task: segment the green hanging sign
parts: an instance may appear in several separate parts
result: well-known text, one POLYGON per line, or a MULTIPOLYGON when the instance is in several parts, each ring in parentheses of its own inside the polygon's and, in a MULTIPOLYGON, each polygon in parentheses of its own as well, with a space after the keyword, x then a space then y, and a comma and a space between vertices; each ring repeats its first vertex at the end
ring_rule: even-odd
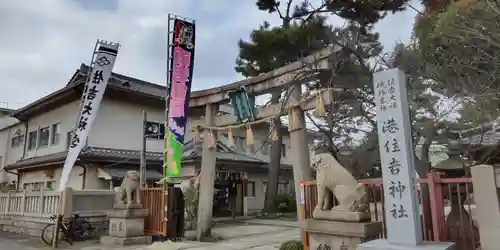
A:
POLYGON ((246 91, 245 87, 241 87, 240 89, 232 91, 229 94, 230 100, 232 105, 234 109, 234 114, 237 118, 237 122, 244 123, 254 121, 255 119, 254 109, 255 105, 255 97, 250 97, 246 91))

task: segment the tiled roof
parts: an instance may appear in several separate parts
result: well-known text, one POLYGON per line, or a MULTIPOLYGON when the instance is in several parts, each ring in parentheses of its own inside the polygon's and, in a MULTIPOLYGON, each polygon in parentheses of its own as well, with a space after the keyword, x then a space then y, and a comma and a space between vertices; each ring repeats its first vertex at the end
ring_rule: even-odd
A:
POLYGON ((12 164, 5 166, 5 169, 9 170, 10 169, 15 169, 24 167, 32 165, 38 165, 59 162, 64 162, 67 155, 67 151, 63 152, 61 152, 47 155, 38 157, 34 157, 25 159, 23 159, 12 164))
POLYGON ((488 130, 490 131, 482 132, 484 133, 479 132, 475 134, 472 134, 469 136, 461 139, 462 143, 473 145, 495 145, 499 143, 500 139, 500 131, 492 130, 488 130))
MULTIPOLYGON (((116 149, 97 147, 87 147, 82 150, 80 157, 82 158, 99 157, 111 159, 122 160, 124 159, 132 161, 140 161, 140 152, 137 150, 132 150, 116 149)), ((222 142, 218 141, 217 144, 216 160, 239 161, 265 164, 267 162, 260 159, 256 156, 248 153, 238 152, 229 148, 222 142)), ((24 159, 5 167, 8 169, 14 169, 49 163, 64 161, 68 151, 42 156, 24 159)), ((185 160, 198 158, 202 156, 202 142, 196 143, 191 139, 184 147, 183 159, 185 160)), ((163 160, 163 154, 159 152, 146 152, 146 160, 160 162, 163 160)))
MULTIPOLYGON (((81 155, 89 157, 90 156, 98 157, 113 158, 123 158, 133 160, 140 160, 140 151, 136 150, 131 150, 117 149, 98 147, 87 147, 82 151, 81 155)), ((146 161, 162 161, 163 157, 162 153, 154 152, 146 152, 146 161)))
MULTIPOLYGON (((163 99, 165 98, 165 90, 166 92, 165 86, 159 85, 123 75, 112 72, 111 79, 108 84, 120 88, 126 88, 133 91, 150 95, 163 99)), ((85 75, 90 69, 89 65, 81 64, 79 71, 85 75)))
POLYGON ((15 111, 16 110, 5 108, 0 107, 0 113, 10 114, 11 113, 15 111))
MULTIPOLYGON (((87 147, 82 153, 82 155, 89 156, 131 159, 140 160, 140 152, 136 150, 130 150, 114 149, 95 147, 87 147)), ((256 156, 248 153, 238 152, 229 148, 222 142, 218 141, 217 146, 216 159, 221 160, 246 161, 250 162, 261 163, 267 163, 256 156)), ((184 148, 183 159, 191 159, 203 156, 202 155, 202 142, 196 143, 192 140, 185 144, 184 148)), ((163 154, 159 152, 146 152, 146 159, 149 161, 163 161, 163 154)))
MULTIPOLYGON (((250 153, 243 152, 239 152, 230 148, 219 140, 217 143, 216 159, 220 160, 239 161, 244 161, 264 164, 269 162, 263 160, 259 158, 255 155, 250 153)), ((201 157, 203 149, 202 142, 194 143, 194 141, 191 141, 185 145, 184 151, 183 158, 190 158, 201 157)))
MULTIPOLYGON (((123 179, 126 175, 126 173, 130 170, 135 170, 137 171, 139 169, 132 169, 116 167, 109 167, 107 168, 101 168, 101 170, 108 174, 111 178, 116 179, 123 179)), ((159 172, 151 169, 146 169, 145 172, 145 176, 147 180, 150 180, 157 181, 163 178, 163 174, 159 172)))

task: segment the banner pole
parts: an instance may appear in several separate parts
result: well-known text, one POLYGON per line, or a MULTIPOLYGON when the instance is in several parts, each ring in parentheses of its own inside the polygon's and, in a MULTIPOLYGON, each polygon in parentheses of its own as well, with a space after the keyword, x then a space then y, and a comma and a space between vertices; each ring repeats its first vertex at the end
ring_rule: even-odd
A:
POLYGON ((68 197, 67 183, 69 179, 71 171, 81 152, 86 146, 87 139, 92 125, 95 120, 107 86, 112 74, 112 70, 117 56, 120 45, 118 43, 114 43, 102 40, 97 40, 93 53, 92 60, 89 69, 85 74, 87 74, 86 81, 82 95, 79 109, 73 132, 69 140, 69 146, 67 155, 60 175, 59 186, 60 195, 58 205, 55 228, 55 232, 53 232, 52 247, 57 249, 58 245, 60 226, 64 216, 72 212, 71 207, 68 202, 72 202, 71 197, 68 197))
POLYGON ((147 136, 145 131, 146 129, 147 116, 147 112, 146 111, 142 111, 142 122, 141 141, 140 162, 140 169, 139 173, 140 183, 140 188, 145 188, 146 186, 146 157, 146 148, 147 136))
POLYGON ((162 186, 164 194, 162 197, 162 203, 164 207, 164 236, 167 237, 169 233, 168 226, 169 220, 168 207, 172 204, 168 204, 169 199, 171 194, 168 193, 167 178, 167 151, 169 147, 169 142, 168 140, 169 136, 168 117, 170 101, 171 79, 171 44, 171 20, 172 22, 171 14, 168 14, 167 27, 167 49, 166 54, 167 60, 166 75, 167 79, 166 83, 165 102, 165 110, 164 137, 164 152, 162 172, 163 172, 164 183, 162 183, 162 186))
MULTIPOLYGON (((195 45, 195 25, 193 20, 189 20, 173 14, 168 14, 167 59, 167 79, 165 97, 165 122, 164 145, 163 166, 165 182, 163 186, 168 196, 167 203, 167 210, 172 212, 171 208, 177 208, 176 203, 178 199, 174 191, 174 184, 180 182, 178 177, 182 177, 182 159, 189 107, 189 102, 193 72, 195 45)), ((174 238, 178 235, 175 231, 176 225, 167 225, 167 237, 174 238)), ((174 223, 178 220, 170 219, 173 215, 167 211, 166 219, 167 223, 174 223)))

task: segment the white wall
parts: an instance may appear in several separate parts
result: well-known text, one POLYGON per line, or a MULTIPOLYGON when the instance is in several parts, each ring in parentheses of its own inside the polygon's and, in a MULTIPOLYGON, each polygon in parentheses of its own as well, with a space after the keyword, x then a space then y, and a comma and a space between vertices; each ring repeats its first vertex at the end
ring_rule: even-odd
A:
MULTIPOLYGON (((148 116, 146 120, 151 121, 162 122, 164 119, 164 110, 110 99, 106 97, 101 104, 97 117, 91 129, 89 137, 87 142, 89 146, 131 150, 139 150, 141 143, 142 111, 145 110, 148 116)), ((25 134, 59 122, 60 129, 59 142, 53 146, 51 143, 45 147, 38 146, 33 149, 28 149, 28 137, 23 143, 26 150, 25 158, 37 157, 60 152, 66 151, 68 143, 68 132, 72 130, 75 124, 78 112, 79 104, 79 100, 73 102, 33 118, 28 121, 28 132, 24 131, 24 125, 22 124, 9 128, 8 132, 0 131, 0 155, 4 152, 4 165, 13 163, 21 159, 23 152, 23 146, 12 148, 10 144, 11 137, 15 131, 19 130, 24 136, 25 134)), ((268 135, 267 129, 261 130, 254 130, 254 148, 259 149, 266 140, 268 135)), ((283 145, 285 143, 286 153, 282 160, 282 164, 292 164, 291 149, 288 133, 283 136, 283 145)), ((155 139, 147 139, 147 151, 163 152, 163 141, 155 139)), ((262 149, 254 153, 260 158, 264 160, 269 160, 269 149, 266 150, 262 149)), ((197 116, 195 119, 189 119, 186 140, 189 140, 193 135, 191 125, 191 121, 200 120, 197 116)), ((232 131, 234 136, 246 137, 245 129, 232 131)), ((250 152, 247 148, 237 149, 250 152)), ((227 135, 227 130, 222 133, 227 135)))
POLYGON ((3 129, 5 130, 0 130, 0 169, 1 169, 5 166, 7 150, 9 139, 9 129, 3 129))
POLYGON ((11 117, 7 115, 0 115, 0 169, 1 169, 8 163, 7 160, 9 151, 10 139, 10 131, 9 126, 13 125, 20 122, 15 118, 11 117))
POLYGON ((16 118, 11 117, 7 115, 0 115, 0 130, 6 128, 11 125, 15 124, 19 122, 16 118))
MULTIPOLYGON (((56 189, 58 188, 61 174, 61 168, 50 170, 49 171, 45 170, 39 170, 28 172, 22 172, 20 180, 20 188, 23 188, 24 184, 29 183, 49 182, 54 181, 53 187, 56 189), (51 175, 47 175, 48 172, 51 175)), ((83 186, 83 169, 80 165, 75 165, 70 172, 70 176, 68 181, 67 186, 77 190, 81 190, 83 186)))
MULTIPOLYGON (((56 153, 66 151, 69 139, 67 135, 69 131, 73 130, 76 122, 80 101, 75 101, 73 102, 33 118, 28 121, 28 133, 48 126, 51 131, 50 126, 59 122, 59 127, 60 134, 58 143, 53 145, 51 143, 51 138, 49 141, 49 145, 45 147, 41 147, 38 142, 36 147, 33 149, 28 149, 29 135, 25 142, 26 152, 25 158, 37 157, 56 153)), ((52 130, 49 138, 53 137, 52 130)))
POLYGON ((3 166, 10 164, 22 159, 23 153, 24 140, 25 130, 25 124, 21 123, 8 128, 7 128, 0 132, 1 141, 0 152, 3 156, 4 164, 3 166), (10 143, 12 143, 12 137, 16 136, 16 132, 18 132, 20 136, 21 140, 19 146, 14 146, 10 143))
MULTIPOLYGON (((267 173, 252 173, 248 175, 247 197, 245 197, 245 204, 247 212, 253 213, 260 212, 264 206, 265 196, 267 185, 267 173), (252 185, 254 185, 254 194, 251 193, 252 185)), ((293 174, 280 174, 280 183, 278 187, 278 191, 285 194, 290 193, 293 189, 293 174), (283 183, 287 183, 286 185, 283 183)))
MULTIPOLYGON (((143 116, 142 111, 147 111, 147 121, 161 122, 165 120, 163 109, 155 109, 150 107, 108 99, 104 99, 101 105, 100 109, 89 136, 88 143, 89 146, 132 150, 139 150, 141 145, 142 125, 143 116)), ((147 139, 147 151, 163 152, 163 141, 155 139, 147 139)))

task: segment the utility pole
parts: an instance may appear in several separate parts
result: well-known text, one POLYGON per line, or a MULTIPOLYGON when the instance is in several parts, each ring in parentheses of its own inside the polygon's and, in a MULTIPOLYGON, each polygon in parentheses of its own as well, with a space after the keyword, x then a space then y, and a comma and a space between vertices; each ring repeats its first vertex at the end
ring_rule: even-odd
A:
POLYGON ((147 140, 146 131, 147 113, 146 111, 142 111, 142 123, 141 138, 140 159, 140 172, 139 170, 140 178, 140 186, 141 188, 145 187, 145 182, 146 162, 146 144, 147 140))

